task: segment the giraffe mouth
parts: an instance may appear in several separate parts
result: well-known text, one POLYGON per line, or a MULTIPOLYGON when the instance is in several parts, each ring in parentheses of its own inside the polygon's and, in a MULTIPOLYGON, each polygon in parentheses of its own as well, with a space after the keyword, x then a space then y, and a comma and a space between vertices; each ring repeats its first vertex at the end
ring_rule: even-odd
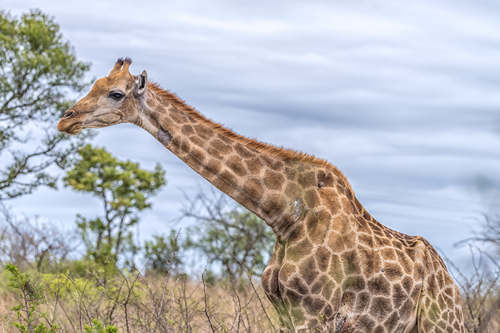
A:
POLYGON ((75 135, 81 132, 81 131, 83 127, 81 124, 74 124, 76 125, 72 125, 71 129, 68 131, 66 132, 71 135, 75 135))
POLYGON ((58 130, 65 133, 72 135, 76 135, 76 134, 80 133, 83 127, 81 122, 75 122, 66 127, 63 127, 63 121, 62 119, 58 125, 58 130))

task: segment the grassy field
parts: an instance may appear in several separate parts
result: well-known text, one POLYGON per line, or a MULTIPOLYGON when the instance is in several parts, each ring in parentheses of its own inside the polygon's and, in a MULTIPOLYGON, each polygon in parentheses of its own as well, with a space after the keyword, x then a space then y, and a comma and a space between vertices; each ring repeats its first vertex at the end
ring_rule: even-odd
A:
POLYGON ((121 332, 275 332, 278 328, 276 313, 263 293, 260 282, 247 280, 232 283, 228 281, 206 282, 191 280, 185 276, 169 277, 154 275, 144 276, 131 274, 102 279, 98 277, 72 277, 67 274, 31 274, 28 283, 21 288, 11 288, 7 277, 3 274, 0 298, 0 332, 16 332, 21 331, 13 325, 17 322, 26 324, 32 319, 32 327, 42 323, 47 327, 56 326, 55 332, 100 332, 98 326, 114 326, 121 332), (30 320, 26 307, 35 307, 30 320), (19 305, 19 312, 12 309, 19 305))

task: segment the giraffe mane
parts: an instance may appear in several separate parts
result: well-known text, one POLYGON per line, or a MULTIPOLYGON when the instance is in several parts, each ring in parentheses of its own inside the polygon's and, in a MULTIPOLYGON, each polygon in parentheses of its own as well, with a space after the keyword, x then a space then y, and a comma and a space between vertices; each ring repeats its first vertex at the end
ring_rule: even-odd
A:
POLYGON ((348 188, 354 193, 347 179, 340 170, 326 160, 314 156, 306 153, 282 147, 279 147, 240 135, 218 123, 211 120, 203 115, 193 107, 189 105, 175 94, 167 90, 160 87, 160 85, 154 82, 149 82, 148 86, 156 95, 172 104, 177 108, 181 110, 191 118, 198 120, 207 125, 218 133, 230 138, 238 140, 240 143, 249 148, 265 152, 277 157, 281 157, 288 160, 295 161, 302 161, 307 162, 324 167, 333 169, 335 173, 340 177, 348 188))

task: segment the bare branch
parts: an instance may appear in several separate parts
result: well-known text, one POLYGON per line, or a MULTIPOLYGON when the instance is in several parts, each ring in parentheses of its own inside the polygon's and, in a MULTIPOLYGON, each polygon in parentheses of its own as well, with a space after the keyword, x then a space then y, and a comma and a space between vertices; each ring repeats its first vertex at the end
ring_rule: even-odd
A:
POLYGON ((204 311, 206 318, 207 318, 212 332, 214 333, 216 332, 211 320, 210 316, 208 312, 207 297, 206 289, 206 285, 205 281, 204 274, 202 274, 203 291, 204 297, 204 311))

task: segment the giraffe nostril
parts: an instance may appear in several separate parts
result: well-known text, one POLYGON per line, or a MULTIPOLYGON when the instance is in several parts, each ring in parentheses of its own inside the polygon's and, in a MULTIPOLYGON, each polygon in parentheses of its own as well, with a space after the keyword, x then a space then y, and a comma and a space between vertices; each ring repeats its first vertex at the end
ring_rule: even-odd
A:
POLYGON ((63 118, 70 118, 74 116, 75 112, 73 111, 68 111, 63 114, 63 118))

